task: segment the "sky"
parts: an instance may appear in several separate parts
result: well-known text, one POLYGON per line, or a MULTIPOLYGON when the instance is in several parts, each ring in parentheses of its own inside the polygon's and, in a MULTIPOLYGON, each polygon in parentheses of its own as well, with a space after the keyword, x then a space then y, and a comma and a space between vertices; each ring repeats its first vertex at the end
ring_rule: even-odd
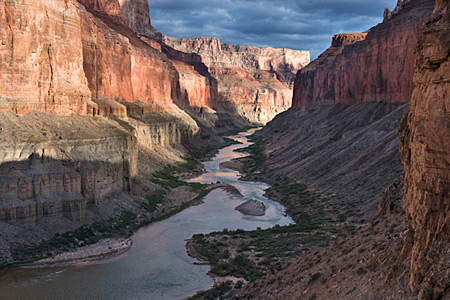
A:
POLYGON ((258 0, 149 0, 152 25, 164 35, 185 38, 205 36, 216 37, 225 43, 260 46, 283 47, 299 50, 310 50, 312 60, 330 46, 332 36, 337 33, 366 31, 382 21, 384 9, 387 7, 392 10, 398 1, 396 0, 258 0))

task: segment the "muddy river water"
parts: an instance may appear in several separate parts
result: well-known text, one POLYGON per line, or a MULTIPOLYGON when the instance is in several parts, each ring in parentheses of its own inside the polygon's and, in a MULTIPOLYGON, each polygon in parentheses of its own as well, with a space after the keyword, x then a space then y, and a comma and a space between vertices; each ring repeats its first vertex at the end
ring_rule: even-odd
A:
POLYGON ((204 163, 206 173, 188 181, 207 183, 220 181, 234 186, 242 193, 243 197, 230 195, 219 189, 213 191, 205 197, 203 204, 191 207, 172 217, 139 230, 133 238, 133 247, 126 253, 114 259, 84 266, 57 268, 29 269, 13 269, 0 271, 0 299, 115 299, 180 299, 193 295, 196 291, 208 289, 213 281, 207 274, 209 267, 193 264, 196 260, 187 255, 185 247, 186 240, 196 233, 206 233, 227 228, 231 230, 239 229, 252 230, 258 227, 265 228, 292 223, 292 219, 284 214, 284 207, 264 197, 264 190, 268 188, 267 183, 240 181, 240 174, 235 171, 220 167, 220 163, 246 155, 233 150, 246 147, 250 144, 246 137, 254 133, 253 129, 235 136, 229 137, 243 143, 224 148, 210 161, 204 163), (258 217, 244 216, 233 208, 249 199, 261 200, 267 208, 265 216, 258 217))

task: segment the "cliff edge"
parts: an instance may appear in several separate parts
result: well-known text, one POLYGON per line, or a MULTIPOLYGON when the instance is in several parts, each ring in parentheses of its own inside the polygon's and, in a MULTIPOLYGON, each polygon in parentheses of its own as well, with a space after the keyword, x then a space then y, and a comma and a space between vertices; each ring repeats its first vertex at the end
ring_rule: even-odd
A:
POLYGON ((450 97, 450 1, 437 0, 435 9, 431 18, 426 21, 419 37, 416 53, 414 82, 416 86, 410 104, 410 108, 400 126, 401 142, 400 148, 404 167, 405 194, 403 198, 403 206, 408 216, 410 228, 404 247, 405 252, 411 251, 411 269, 410 288, 418 293, 419 299, 447 299, 450 287, 449 265, 450 257, 450 219, 449 215, 450 191, 450 175, 449 171, 450 161, 450 97))
POLYGON ((252 122, 265 124, 279 113, 291 107, 293 82, 296 72, 307 65, 310 59, 309 52, 278 48, 247 46, 222 43, 217 38, 203 37, 186 39, 182 38, 164 37, 164 43, 180 51, 198 54, 211 73, 218 80, 218 105, 235 105, 243 116, 252 122))

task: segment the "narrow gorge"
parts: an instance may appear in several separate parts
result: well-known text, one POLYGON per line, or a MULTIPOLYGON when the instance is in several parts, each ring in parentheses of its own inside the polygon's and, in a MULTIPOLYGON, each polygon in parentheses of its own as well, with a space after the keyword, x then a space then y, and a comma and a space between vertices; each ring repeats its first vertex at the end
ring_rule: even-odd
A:
MULTIPOLYGON (((225 299, 450 299, 450 234, 449 203, 450 129, 449 108, 450 3, 446 0, 399 0, 393 10, 385 9, 382 22, 363 32, 337 33, 331 39, 331 46, 311 62, 308 50, 230 44, 213 37, 169 37, 153 28, 148 0, 0 0, 0 286, 6 299, 73 298, 148 299, 225 299), (258 207, 257 215, 240 214, 242 203, 252 203, 258 207), (79 274, 69 265, 84 262, 79 274), (43 288, 39 297, 33 290, 43 288), (98 278, 102 288, 92 283, 98 278), (42 270, 28 267, 44 265, 42 270)), ((323 37, 323 32, 306 24, 311 15, 296 13, 306 21, 288 31, 298 37, 310 30, 323 37)), ((189 14, 187 4, 155 2, 155 6, 189 14)), ((221 25, 239 20, 218 9, 221 25)), ((245 28, 250 38, 266 29, 258 19, 259 28, 245 28)), ((260 1, 252 13, 261 13, 264 1, 260 1)), ((187 18, 170 26, 188 25, 187 18)), ((291 4, 305 9, 316 4, 291 4)), ((188 17, 206 18, 205 11, 188 17)), ((315 17, 328 11, 315 8, 315 17)), ((285 14, 294 12, 280 7, 285 14)))

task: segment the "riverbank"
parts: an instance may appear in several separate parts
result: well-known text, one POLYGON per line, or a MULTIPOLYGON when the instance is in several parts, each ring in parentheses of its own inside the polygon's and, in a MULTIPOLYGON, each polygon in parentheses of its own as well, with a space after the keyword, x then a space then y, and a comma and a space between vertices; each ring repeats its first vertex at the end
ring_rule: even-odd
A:
POLYGON ((53 257, 40 260, 27 266, 23 266, 23 268, 59 267, 76 266, 90 264, 102 261, 116 257, 128 251, 132 247, 133 243, 131 238, 126 239, 119 238, 115 239, 108 239, 102 240, 95 244, 79 248, 72 251, 62 253, 53 257))
MULTIPOLYGON (((141 228, 166 219, 176 214, 189 207, 203 204, 203 198, 212 191, 219 188, 232 195, 239 195, 239 191, 233 187, 225 184, 212 184, 206 189, 199 192, 197 196, 188 201, 182 201, 174 208, 170 211, 150 219, 146 219, 135 225, 133 233, 124 234, 115 238, 108 238, 102 239, 95 243, 66 251, 56 255, 30 262, 18 263, 9 267, 17 266, 24 268, 59 267, 70 266, 76 266, 99 262, 113 258, 121 255, 128 251, 133 246, 132 235, 141 228)), ((179 192, 172 196, 168 195, 169 198, 180 197, 179 192)), ((135 216, 141 220, 142 216, 135 216)))
MULTIPOLYGON (((37 245, 22 245, 16 246, 15 251, 18 260, 9 264, 1 266, 1 268, 20 267, 33 268, 31 267, 53 266, 58 267, 62 266, 86 264, 88 262, 105 260, 125 253, 132 245, 130 237, 141 228, 166 219, 180 212, 189 207, 202 204, 205 196, 215 189, 220 188, 232 195, 242 196, 235 187, 221 183, 202 184, 198 183, 187 183, 186 179, 198 176, 204 171, 201 160, 194 158, 184 158, 184 162, 176 165, 168 166, 164 169, 154 172, 151 181, 160 186, 160 189, 147 196, 144 202, 138 203, 138 210, 125 210, 115 218, 81 227, 74 231, 56 235, 50 239, 42 242, 37 245)), ((219 151, 214 147, 203 151, 204 156, 202 161, 206 161, 219 151)), ((239 143, 227 138, 224 147, 239 143)))
MULTIPOLYGON (((74 251, 38 262, 52 264, 63 267, 59 269, 43 267, 28 271, 21 268, 15 268, 1 272, 4 286, 0 286, 0 293, 47 298, 48 294, 54 297, 64 298, 64 291, 78 291, 70 296, 74 299, 91 299, 101 293, 111 299, 135 298, 140 299, 147 297, 158 299, 167 299, 182 298, 193 294, 197 291, 208 289, 213 281, 207 274, 209 267, 195 264, 195 260, 188 256, 185 245, 185 240, 200 232, 209 232, 225 228, 251 230, 259 228, 269 228, 277 224, 282 225, 290 224, 293 220, 284 215, 284 207, 263 197, 264 191, 267 187, 265 183, 239 181, 239 176, 237 172, 221 168, 220 163, 243 155, 232 150, 248 146, 246 138, 249 133, 244 133, 236 137, 246 145, 225 146, 212 160, 204 163, 205 173, 184 182, 178 178, 174 178, 172 170, 164 170, 155 174, 154 181, 164 188, 160 193, 153 193, 146 203, 145 208, 146 219, 138 214, 127 213, 113 226, 128 231, 138 227, 146 222, 152 222, 152 226, 140 230, 133 236, 134 246, 115 244, 114 240, 100 247, 98 243, 88 247, 79 247, 78 252, 74 251), (248 199, 256 199, 263 202, 269 214, 259 217, 244 216, 234 209, 248 199), (129 251, 127 255, 115 258, 105 263, 96 262, 118 255, 117 248, 121 251, 129 251), (81 268, 64 268, 69 263, 73 265, 79 262, 89 266, 81 268), (167 209, 166 203, 172 205, 172 209, 167 209), (64 290, 55 289, 64 285, 64 290), (124 295, 124 286, 129 287, 124 295), (113 295, 121 295, 121 298, 114 298, 113 295), (83 286, 82 290, 77 290, 79 286, 83 286), (107 255, 97 256, 103 252, 107 255)), ((245 280, 237 276, 215 276, 214 283, 219 290, 244 284, 245 280)), ((85 240, 84 234, 89 235, 89 232, 81 232, 74 236, 65 235, 52 242, 57 243, 85 240)))
MULTIPOLYGON (((256 136, 252 146, 240 150, 251 154, 247 157, 222 165, 238 171, 244 175, 243 180, 267 182, 272 187, 266 190, 265 196, 284 205, 287 213, 297 222, 293 225, 279 226, 266 230, 246 231, 241 230, 216 232, 204 235, 195 235, 187 245, 191 254, 210 264, 212 276, 233 276, 247 278, 248 282, 238 291, 230 288, 230 294, 220 294, 226 297, 233 295, 245 298, 267 295, 269 289, 290 289, 292 280, 298 282, 297 286, 301 287, 306 298, 315 297, 313 291, 332 295, 334 290, 343 295, 348 292, 344 288, 330 289, 329 287, 353 286, 356 281, 366 284, 371 281, 382 290, 379 279, 385 276, 387 266, 395 261, 396 257, 389 257, 396 247, 401 249, 401 243, 394 243, 389 246, 392 240, 402 240, 406 229, 401 210, 397 203, 388 214, 380 213, 371 223, 367 223, 363 207, 351 203, 339 201, 335 194, 318 194, 309 190, 307 186, 295 181, 287 176, 277 175, 267 168, 265 149, 270 140, 256 136), (265 286, 264 293, 260 292, 260 286, 265 286)), ((389 204, 390 198, 400 198, 395 193, 401 194, 401 185, 399 191, 395 190, 394 195, 385 194, 386 200, 389 204)), ((201 294, 216 293, 216 287, 201 294)), ((191 299, 205 299, 200 296, 191 299)))
POLYGON ((237 230, 233 231, 225 230, 204 235, 200 234, 193 236, 186 246, 190 255, 210 265, 211 269, 210 273, 213 278, 232 276, 245 279, 250 284, 268 275, 282 269, 285 262, 292 258, 311 253, 316 249, 325 247, 332 241, 340 237, 350 236, 361 227, 363 222, 358 218, 363 215, 357 211, 337 209, 333 203, 334 195, 318 195, 308 190, 307 186, 293 181, 286 177, 273 178, 265 167, 266 157, 264 153, 265 146, 269 141, 262 138, 252 137, 253 144, 238 151, 250 153, 249 156, 221 164, 222 167, 226 167, 240 172, 244 176, 240 180, 266 182, 272 186, 264 192, 266 197, 285 206, 286 212, 297 223, 289 226, 277 226, 263 230, 259 229, 252 231, 237 230))

